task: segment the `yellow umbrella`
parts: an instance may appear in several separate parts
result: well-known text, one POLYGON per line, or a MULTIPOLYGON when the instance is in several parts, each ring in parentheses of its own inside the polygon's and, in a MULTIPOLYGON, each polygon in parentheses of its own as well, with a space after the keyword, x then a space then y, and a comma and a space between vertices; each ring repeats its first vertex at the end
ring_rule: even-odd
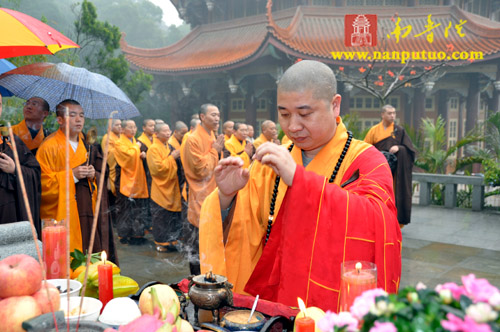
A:
POLYGON ((42 22, 30 16, 20 12, 4 8, 0 8, 0 58, 6 58, 29 55, 42 54, 53 54, 64 49, 71 48, 79 48, 79 46, 68 38, 56 30, 42 22))

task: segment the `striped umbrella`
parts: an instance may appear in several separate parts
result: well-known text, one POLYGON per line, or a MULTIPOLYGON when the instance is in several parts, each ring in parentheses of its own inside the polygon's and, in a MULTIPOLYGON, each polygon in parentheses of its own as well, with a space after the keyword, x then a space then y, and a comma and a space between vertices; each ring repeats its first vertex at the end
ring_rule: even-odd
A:
POLYGON ((79 48, 79 46, 59 32, 42 22, 30 16, 20 12, 4 8, 0 8, 0 58, 7 58, 21 56, 40 54, 53 54, 64 49, 71 48, 79 48))
POLYGON ((51 110, 55 110, 56 105, 65 99, 74 99, 82 105, 86 118, 93 119, 108 118, 111 111, 118 111, 118 118, 127 119, 141 115, 137 108, 121 89, 108 78, 100 74, 91 72, 84 68, 75 67, 64 63, 55 64, 51 63, 36 63, 16 68, 0 76, 0 85, 10 91, 16 96, 25 99, 37 96, 45 99, 49 104, 51 110))

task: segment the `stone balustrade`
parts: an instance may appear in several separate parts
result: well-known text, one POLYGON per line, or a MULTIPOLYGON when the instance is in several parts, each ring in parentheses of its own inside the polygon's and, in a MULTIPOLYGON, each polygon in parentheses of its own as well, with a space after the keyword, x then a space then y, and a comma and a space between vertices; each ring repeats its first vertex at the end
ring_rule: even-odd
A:
POLYGON ((457 185, 461 184, 472 185, 472 195, 471 202, 473 211, 481 211, 484 205, 485 187, 484 178, 481 176, 468 176, 462 175, 440 174, 418 173, 413 173, 413 181, 419 182, 420 186, 420 191, 419 204, 425 206, 430 204, 431 198, 431 187, 433 183, 443 184, 445 185, 444 196, 444 206, 448 208, 453 208, 457 206, 457 185))

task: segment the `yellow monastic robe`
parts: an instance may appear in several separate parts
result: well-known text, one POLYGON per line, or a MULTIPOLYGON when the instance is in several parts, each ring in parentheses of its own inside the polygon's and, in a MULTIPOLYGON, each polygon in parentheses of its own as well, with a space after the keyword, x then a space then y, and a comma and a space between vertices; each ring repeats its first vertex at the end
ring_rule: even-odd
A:
POLYGON ((145 133, 144 132, 136 139, 146 145, 147 148, 149 149, 149 148, 153 143, 145 133))
POLYGON ((121 168, 120 181, 120 193, 127 197, 134 198, 147 198, 149 197, 145 172, 141 157, 140 156, 141 151, 139 146, 136 142, 135 137, 131 140, 122 134, 119 139, 115 143, 115 157, 116 161, 121 168))
POLYGON ((261 145, 266 142, 272 142, 272 140, 268 140, 264 135, 264 134, 261 133, 259 137, 256 139, 255 139, 253 144, 255 149, 256 149, 261 145))
POLYGON ((43 124, 35 137, 33 139, 24 119, 19 124, 12 126, 13 133, 19 137, 31 151, 38 148, 45 138, 43 128, 43 124))
POLYGON ((371 128, 370 129, 366 135, 364 141, 373 145, 382 140, 392 135, 394 131, 394 123, 390 123, 392 124, 386 128, 385 129, 382 120, 380 123, 376 125, 371 128))
POLYGON ((281 144, 284 145, 288 145, 289 143, 290 142, 291 142, 290 138, 289 138, 285 135, 284 135, 281 140, 281 144))
POLYGON ((180 152, 181 154, 181 160, 184 168, 185 176, 189 186, 188 209, 188 221, 198 228, 200 209, 202 204, 206 196, 216 188, 216 184, 214 176, 214 170, 219 160, 219 156, 216 149, 211 147, 215 139, 213 132, 208 133, 200 124, 194 132, 182 143, 180 152))
POLYGON ((224 136, 224 140, 227 141, 231 139, 232 136, 233 138, 233 135, 229 136, 225 134, 224 136))
MULTIPOLYGON (((49 136, 39 147, 36 157, 41 167, 42 172, 41 176, 42 192, 40 214, 42 219, 51 218, 58 220, 66 219, 66 192, 65 188, 66 180, 66 138, 62 130, 58 130, 49 136)), ((69 192, 70 214, 70 251, 77 249, 82 250, 82 239, 79 216, 75 194, 75 184, 72 169, 86 163, 87 159, 87 151, 84 144, 82 135, 80 135, 77 149, 75 152, 70 146, 70 171, 69 192)), ((94 191, 92 196, 93 206, 95 206, 98 191, 94 191)), ((95 179, 92 184, 96 189, 95 179)), ((85 181, 84 178, 79 181, 85 181)))
MULTIPOLYGON (((195 128, 190 130, 183 136, 183 138, 181 144, 181 145, 186 141, 190 134, 191 134, 197 129, 195 128)), ((198 124, 197 127, 199 126, 198 124)))
POLYGON ((154 202, 168 211, 177 212, 181 212, 181 203, 179 183, 177 175, 177 163, 173 156, 170 155, 170 150, 167 144, 163 144, 160 140, 156 139, 148 150, 147 155, 147 162, 152 178, 151 198, 154 202))
MULTIPOLYGON (((120 137, 111 131, 109 136, 108 159, 107 161, 109 170, 108 185, 108 189, 112 191, 112 192, 116 197, 116 189, 115 185, 116 175, 116 160, 114 155, 115 143, 120 137)), ((109 135, 105 134, 102 139, 101 147, 104 152, 107 142, 109 135)))
POLYGON ((168 143, 176 150, 180 150, 181 146, 181 144, 173 135, 169 138, 168 143))
MULTIPOLYGON (((200 233, 199 237, 201 273, 211 270, 216 274, 225 275, 234 286, 233 292, 245 294, 244 289, 262 254, 264 247, 263 239, 266 233, 270 208, 270 203, 276 176, 270 167, 257 163, 251 169, 250 178, 246 186, 238 192, 234 208, 234 213, 226 245, 223 241, 223 226, 218 191, 214 190, 206 199, 202 207, 200 219, 200 233)), ((392 186, 381 186, 369 178, 369 174, 383 166, 386 177, 390 182, 390 172, 383 159, 374 161, 375 165, 369 165, 364 161, 360 163, 358 157, 372 147, 361 141, 353 140, 335 179, 334 184, 327 184, 331 190, 341 190, 335 195, 340 195, 345 200, 347 195, 347 201, 340 201, 325 196, 322 203, 320 197, 326 189, 319 187, 319 192, 311 192, 305 191, 297 196, 303 195, 303 201, 288 202, 288 209, 285 213, 293 213, 290 209, 318 211, 310 220, 303 220, 303 229, 296 232, 304 232, 309 229, 312 235, 320 220, 320 211, 330 209, 326 207, 321 208, 322 204, 326 204, 330 207, 339 209, 339 234, 347 236, 347 226, 340 223, 350 221, 356 209, 367 218, 372 215, 372 211, 364 211, 365 204, 370 204, 371 196, 378 201, 370 207, 376 213, 381 210, 379 204, 385 204, 394 211, 392 186), (354 174, 352 167, 365 167, 359 169, 359 180, 367 176, 366 182, 353 182, 354 187, 362 185, 363 193, 355 192, 351 193, 338 187, 354 174), (367 196, 361 205, 350 207, 351 201, 355 202, 362 193, 367 196), (320 203, 319 209, 316 202, 320 203)), ((335 135, 318 153, 305 169, 323 177, 325 182, 332 174, 347 139, 347 133, 344 125, 340 121, 335 135)), ((289 189, 284 182, 280 180, 274 213, 274 223, 279 216, 284 197, 289 189)), ((294 148, 291 154, 298 166, 302 164, 301 149, 294 148)), ((373 238, 363 239, 364 233, 350 235, 364 243, 373 243, 373 238)), ((325 219, 321 219, 322 225, 334 225, 330 215, 325 219)), ((357 230, 359 226, 350 226, 357 221, 349 223, 349 229, 357 230)), ((396 218, 392 211, 391 222, 396 218)), ((388 216, 375 220, 386 220, 388 216)), ((370 154, 379 155, 371 150, 370 154)), ((342 247, 344 242, 337 244, 342 247)), ((308 248, 299 250, 312 250, 308 248)))
POLYGON ((250 157, 245 151, 246 141, 240 142, 233 134, 230 139, 226 141, 225 142, 225 148, 230 152, 232 157, 233 156, 238 157, 242 159, 244 163, 243 167, 246 168, 250 167, 251 162, 250 157))

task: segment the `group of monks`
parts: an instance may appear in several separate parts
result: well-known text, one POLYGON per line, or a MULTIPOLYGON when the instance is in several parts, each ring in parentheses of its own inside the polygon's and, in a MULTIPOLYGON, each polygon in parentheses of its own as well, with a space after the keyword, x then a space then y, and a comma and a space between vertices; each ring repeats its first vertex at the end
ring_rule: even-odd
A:
MULTIPOLYGON (((41 125, 35 128, 29 123, 28 109, 38 100, 43 119, 48 109, 41 98, 31 98, 25 105, 25 120, 18 125, 19 148, 24 159, 23 174, 34 178, 41 173, 41 218, 63 219, 64 157, 65 128, 69 124, 70 161, 73 174, 70 189, 72 247, 88 247, 86 228, 91 220, 96 191, 96 180, 101 176, 102 152, 108 147, 109 190, 99 223, 99 245, 113 252, 112 223, 116 225, 120 243, 141 244, 147 231, 152 231, 157 251, 186 250, 192 274, 211 272, 229 277, 236 293, 258 295, 263 299, 295 306, 298 295, 310 306, 336 311, 339 305, 341 263, 352 260, 374 262, 377 266, 377 286, 391 293, 398 290, 401 273, 401 236, 393 178, 388 162, 372 144, 354 139, 345 127, 339 114, 341 101, 335 76, 329 67, 317 61, 303 60, 292 65, 279 80, 277 91, 278 120, 285 135, 280 145, 275 122, 262 122, 260 137, 253 139, 253 128, 243 123, 225 122, 219 135, 220 111, 214 104, 201 105, 199 115, 191 120, 190 129, 182 122, 176 122, 173 133, 164 121, 148 119, 143 122, 143 133, 136 139, 137 126, 133 120, 113 120, 110 134, 104 136, 101 145, 88 141, 83 134, 84 111, 76 101, 63 101, 57 108, 57 118, 61 128, 47 137, 41 125), (36 161, 29 151, 37 148, 36 161)), ((396 148, 388 147, 397 156, 404 148, 401 128, 383 120, 383 132, 371 137, 375 140, 391 137, 396 148), (383 136, 389 126, 389 135, 383 136)), ((4 138, 0 158, 0 186, 16 186, 16 181, 4 138)), ((17 220, 24 218, 22 208, 16 205, 17 220)), ((5 214, 3 204, 0 213, 5 214)))

